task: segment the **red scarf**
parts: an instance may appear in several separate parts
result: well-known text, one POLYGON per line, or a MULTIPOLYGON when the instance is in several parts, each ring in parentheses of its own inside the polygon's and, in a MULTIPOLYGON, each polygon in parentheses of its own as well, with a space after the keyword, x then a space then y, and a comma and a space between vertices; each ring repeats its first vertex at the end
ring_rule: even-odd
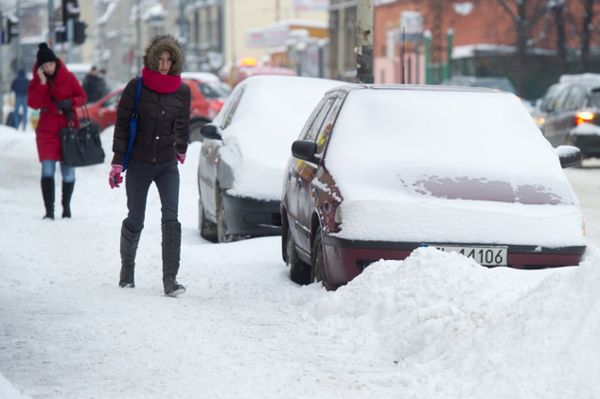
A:
POLYGON ((142 73, 143 84, 150 89, 158 93, 163 94, 168 94, 173 93, 178 90, 182 82, 180 75, 163 75, 157 72, 143 66, 142 73))

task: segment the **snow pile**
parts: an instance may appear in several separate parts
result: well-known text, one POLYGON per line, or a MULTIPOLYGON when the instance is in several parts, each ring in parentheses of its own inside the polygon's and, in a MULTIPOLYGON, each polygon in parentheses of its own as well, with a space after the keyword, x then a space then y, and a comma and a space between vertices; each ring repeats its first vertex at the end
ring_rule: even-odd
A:
POLYGON ((13 387, 11 383, 5 378, 0 374, 0 398, 7 399, 29 399, 30 397, 23 394, 13 387))
POLYGON ((455 253, 443 253, 431 248, 416 250, 405 262, 381 261, 371 266, 348 285, 307 305, 310 314, 322 323, 320 332, 334 339, 354 343, 356 352, 373 351, 395 363, 408 388, 414 387, 413 397, 536 398, 594 397, 596 390, 595 384, 600 378, 600 299, 597 294, 600 283, 600 252, 594 248, 579 268, 565 268, 557 270, 524 271, 501 268, 489 270, 455 253))

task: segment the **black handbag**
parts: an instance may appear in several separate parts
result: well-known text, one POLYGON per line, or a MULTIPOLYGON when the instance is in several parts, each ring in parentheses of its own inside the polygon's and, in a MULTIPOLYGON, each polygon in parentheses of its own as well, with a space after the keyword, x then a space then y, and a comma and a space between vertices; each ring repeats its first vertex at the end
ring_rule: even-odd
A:
MULTIPOLYGON (((103 163, 105 155, 99 136, 99 129, 97 125, 91 123, 89 117, 82 120, 79 128, 74 128, 71 120, 66 128, 60 129, 60 134, 62 149, 62 161, 65 165, 77 167, 94 165, 103 163)), ((84 105, 84 114, 87 115, 87 111, 84 105)))

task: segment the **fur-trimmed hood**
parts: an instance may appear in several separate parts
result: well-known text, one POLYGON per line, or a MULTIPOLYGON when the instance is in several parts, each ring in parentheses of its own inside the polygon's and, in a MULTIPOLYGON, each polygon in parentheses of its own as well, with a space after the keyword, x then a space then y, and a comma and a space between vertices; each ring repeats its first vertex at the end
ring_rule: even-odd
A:
POLYGON ((158 72, 159 68, 159 58, 162 52, 166 50, 171 54, 172 64, 170 75, 179 75, 182 73, 184 62, 184 53, 181 44, 171 35, 160 35, 154 37, 146 49, 144 56, 144 66, 145 66, 153 71, 158 72))

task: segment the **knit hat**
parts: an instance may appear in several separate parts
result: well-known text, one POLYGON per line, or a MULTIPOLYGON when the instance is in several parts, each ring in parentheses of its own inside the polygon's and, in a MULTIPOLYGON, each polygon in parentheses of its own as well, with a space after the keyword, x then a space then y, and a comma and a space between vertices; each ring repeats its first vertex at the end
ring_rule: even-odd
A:
POLYGON ((37 64, 38 66, 42 66, 45 63, 55 61, 57 60, 57 58, 53 51, 48 47, 47 43, 41 43, 40 42, 38 51, 36 56, 37 64))

